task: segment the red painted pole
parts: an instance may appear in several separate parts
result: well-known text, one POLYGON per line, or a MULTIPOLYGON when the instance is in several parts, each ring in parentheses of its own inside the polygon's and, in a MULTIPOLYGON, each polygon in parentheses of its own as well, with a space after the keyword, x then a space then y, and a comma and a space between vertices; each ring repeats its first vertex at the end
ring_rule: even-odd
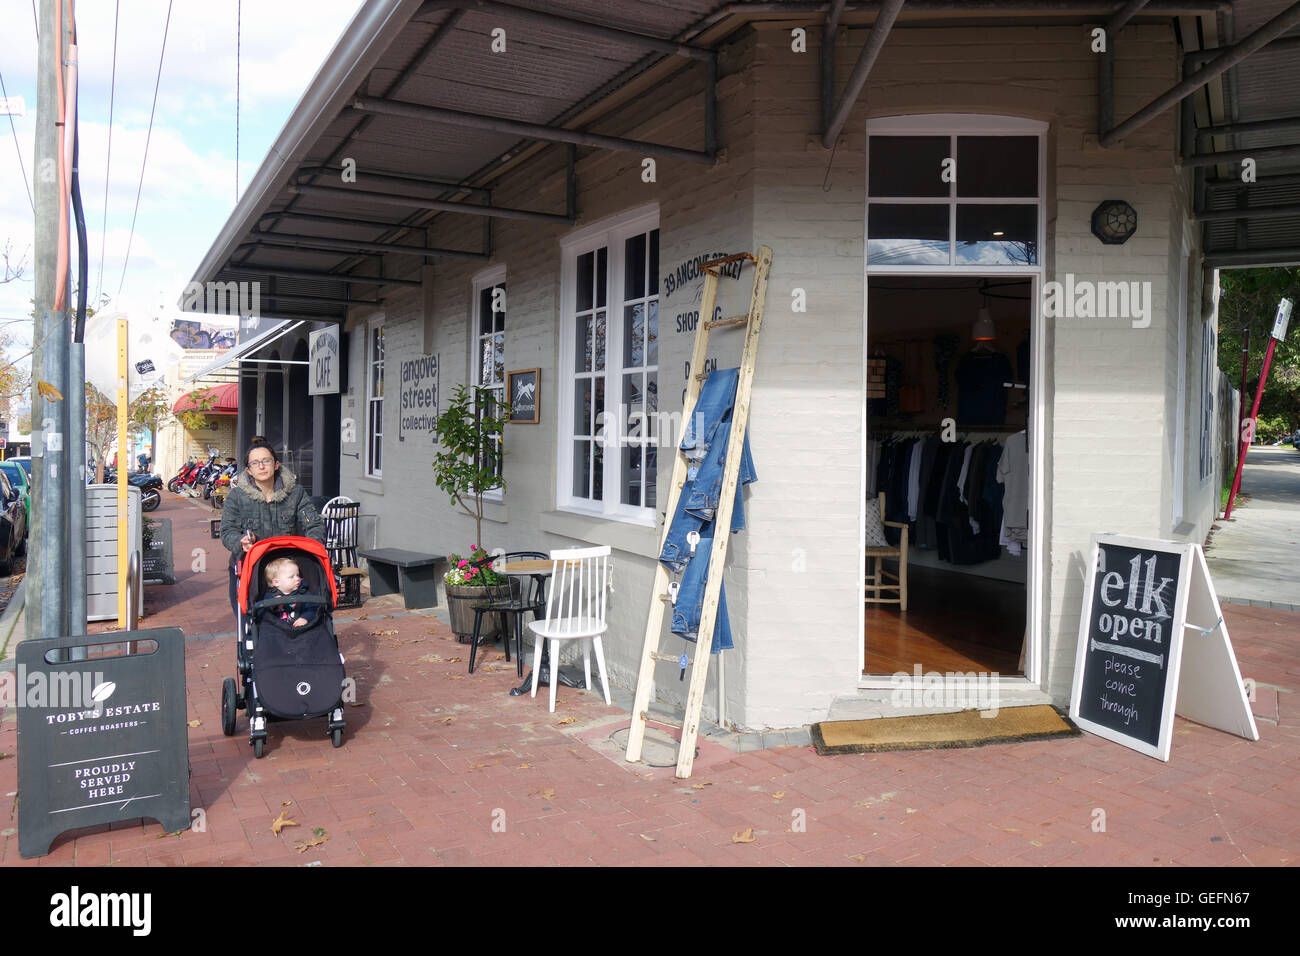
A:
MULTIPOLYGON (((1254 424, 1258 411, 1272 358, 1278 339, 1270 337, 1255 397, 1252 406, 1249 428, 1244 429, 1245 434, 1253 438, 1254 432, 1254 424)), ((1248 448, 1250 444, 1249 440, 1243 440, 1232 487, 1224 514, 1224 520, 1230 519, 1234 501, 1239 489, 1248 448)))

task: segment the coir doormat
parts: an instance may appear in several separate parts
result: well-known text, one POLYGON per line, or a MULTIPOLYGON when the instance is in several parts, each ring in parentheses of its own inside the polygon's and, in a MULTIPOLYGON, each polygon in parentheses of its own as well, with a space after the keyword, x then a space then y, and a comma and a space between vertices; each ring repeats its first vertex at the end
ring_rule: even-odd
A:
POLYGON ((954 713, 861 720, 826 721, 811 726, 811 740, 820 755, 921 749, 959 748, 1079 735, 1083 733, 1064 715, 1048 704, 1002 709, 993 717, 981 717, 978 709, 954 713))

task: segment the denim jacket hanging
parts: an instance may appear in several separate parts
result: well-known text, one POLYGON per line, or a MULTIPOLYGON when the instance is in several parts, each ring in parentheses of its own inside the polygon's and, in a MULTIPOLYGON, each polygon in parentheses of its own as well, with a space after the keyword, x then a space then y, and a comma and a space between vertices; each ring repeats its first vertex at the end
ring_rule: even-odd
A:
MULTIPOLYGON (((719 504, 739 372, 739 368, 714 370, 704 383, 692 417, 686 426, 680 448, 691 461, 659 560, 682 577, 672 616, 671 631, 693 642, 696 638, 701 617, 714 533, 714 522, 719 504), (694 530, 701 536, 693 556, 686 536, 694 530)), ((744 529, 743 486, 757 479, 746 432, 743 446, 731 524, 733 534, 744 529)), ((720 593, 711 653, 733 647, 724 589, 720 593)))

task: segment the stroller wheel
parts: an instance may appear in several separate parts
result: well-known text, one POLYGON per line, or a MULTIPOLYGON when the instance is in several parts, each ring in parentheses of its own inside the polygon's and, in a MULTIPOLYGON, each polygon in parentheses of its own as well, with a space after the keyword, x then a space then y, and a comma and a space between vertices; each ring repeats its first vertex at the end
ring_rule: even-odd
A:
POLYGON ((340 748, 343 743, 343 731, 340 727, 331 731, 332 745, 336 748, 340 748))
POLYGON ((236 717, 238 702, 235 680, 231 678, 226 678, 223 683, 221 706, 221 724, 223 732, 226 736, 233 736, 235 731, 236 717))
POLYGON ((265 750, 265 739, 260 737, 254 739, 253 744, 254 754, 255 758, 262 758, 265 750))

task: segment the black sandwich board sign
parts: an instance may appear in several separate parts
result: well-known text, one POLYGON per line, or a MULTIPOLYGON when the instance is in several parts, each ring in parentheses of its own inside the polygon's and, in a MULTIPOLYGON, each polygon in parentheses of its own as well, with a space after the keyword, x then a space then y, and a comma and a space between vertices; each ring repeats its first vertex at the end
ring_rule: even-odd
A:
POLYGON ((1094 535, 1084 599, 1069 715, 1080 728, 1164 761, 1169 760, 1174 714, 1257 741, 1259 736, 1227 630, 1200 545, 1110 534, 1094 535))
POLYGON ((142 580, 146 583, 175 584, 171 519, 158 519, 146 518, 143 520, 153 525, 152 536, 142 556, 142 580))
POLYGON ((155 629, 26 641, 18 645, 17 681, 19 800, 19 847, 22 858, 46 855, 54 838, 66 830, 143 817, 155 819, 170 833, 190 825, 189 777, 183 632, 178 628, 155 629), (132 643, 104 643, 108 639, 132 643))

